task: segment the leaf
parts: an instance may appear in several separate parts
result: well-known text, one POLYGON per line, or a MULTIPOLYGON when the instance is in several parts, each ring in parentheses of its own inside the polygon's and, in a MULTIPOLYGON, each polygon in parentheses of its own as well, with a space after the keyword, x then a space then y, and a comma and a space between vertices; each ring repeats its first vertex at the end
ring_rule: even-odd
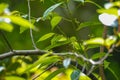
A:
POLYGON ((97 12, 100 13, 106 13, 118 16, 118 9, 114 8, 109 8, 111 9, 98 9, 97 12))
POLYGON ((0 5, 0 13, 1 15, 8 6, 8 4, 2 3, 0 5))
POLYGON ((80 70, 74 70, 71 75, 70 78, 71 76, 71 80, 79 80, 80 74, 81 73, 80 70))
POLYGON ((48 55, 47 53, 46 55, 40 58, 30 66, 23 72, 25 72, 31 70, 33 68, 37 67, 38 66, 42 67, 43 66, 39 66, 45 64, 46 62, 46 65, 49 64, 56 62, 60 60, 58 56, 51 56, 47 57, 48 55))
POLYGON ((106 45, 109 49, 110 47, 110 46, 116 42, 117 38, 116 36, 109 36, 105 41, 105 47, 106 45))
POLYGON ((28 29, 24 27, 20 27, 20 34, 24 32, 24 31, 28 29))
POLYGON ((29 22, 29 21, 18 16, 1 16, 4 18, 9 18, 11 21, 13 23, 23 27, 30 28, 34 29, 34 25, 29 22))
POLYGON ((73 0, 75 1, 84 3, 84 0, 73 0))
POLYGON ((43 41, 53 36, 55 33, 48 33, 39 38, 39 40, 37 42, 43 41))
POLYGON ((105 60, 104 61, 104 67, 105 69, 109 67, 110 64, 111 63, 105 60))
POLYGON ((55 71, 46 77, 44 80, 52 80, 53 76, 54 77, 65 70, 66 69, 63 68, 59 69, 55 71))
POLYGON ((12 32, 13 28, 14 27, 10 24, 5 22, 0 22, 0 29, 10 32, 12 32))
POLYGON ((7 76, 6 75, 5 80, 26 80, 24 78, 15 76, 7 76))
POLYGON ((63 60, 63 66, 66 68, 68 68, 69 64, 70 66, 71 58, 66 58, 68 59, 63 60))
POLYGON ((81 23, 77 29, 78 30, 82 29, 83 28, 88 26, 88 27, 100 25, 102 24, 98 21, 87 21, 89 22, 85 22, 81 23))
POLYGON ((97 59, 102 57, 105 56, 106 53, 95 53, 92 57, 92 59, 97 59))
POLYGON ((104 41, 105 42, 103 38, 93 38, 89 40, 88 40, 83 43, 85 45, 93 44, 104 45, 104 41))
POLYGON ((52 29, 54 29, 57 24, 62 20, 62 17, 58 16, 56 16, 52 18, 51 23, 52 29))
POLYGON ((63 2, 59 3, 58 3, 48 8, 44 13, 42 18, 43 18, 44 21, 48 15, 56 8, 62 4, 63 2))

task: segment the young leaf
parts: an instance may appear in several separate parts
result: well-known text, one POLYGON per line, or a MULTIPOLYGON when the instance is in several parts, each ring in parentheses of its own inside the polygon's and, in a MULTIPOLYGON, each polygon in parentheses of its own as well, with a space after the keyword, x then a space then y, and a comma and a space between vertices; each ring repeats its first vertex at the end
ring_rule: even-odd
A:
POLYGON ((0 5, 0 13, 1 15, 8 6, 7 4, 3 3, 1 4, 0 5))
POLYGON ((83 28, 88 26, 89 27, 94 26, 101 25, 101 23, 97 21, 87 21, 89 22, 85 22, 81 23, 77 29, 78 30, 79 30, 83 28))
POLYGON ((53 76, 54 77, 65 70, 66 69, 63 68, 59 69, 55 71, 46 77, 44 80, 52 80, 53 76))
POLYGON ((49 33, 44 35, 40 38, 39 39, 37 42, 43 41, 53 36, 55 33, 49 33))
POLYGON ((89 40, 88 40, 83 43, 85 45, 93 44, 104 45, 104 41, 105 42, 103 38, 94 38, 89 40))
POLYGON ((74 70, 71 75, 71 80, 79 80, 80 74, 80 70, 74 70))
POLYGON ((11 24, 4 22, 0 22, 0 29, 10 32, 13 30, 13 26, 11 24))
POLYGON ((70 66, 71 58, 66 58, 68 59, 63 60, 63 66, 66 68, 68 68, 69 64, 70 66))
POLYGON ((59 23, 62 19, 62 17, 58 16, 56 16, 52 18, 51 23, 52 28, 53 30, 58 23, 59 25, 59 23))
POLYGON ((49 14, 50 13, 64 2, 60 2, 62 3, 58 3, 48 8, 44 13, 42 18, 43 18, 44 21, 46 18, 49 14))
POLYGON ((17 16, 1 16, 4 18, 9 18, 11 21, 13 23, 23 27, 30 28, 34 29, 34 25, 29 22, 29 21, 17 16))

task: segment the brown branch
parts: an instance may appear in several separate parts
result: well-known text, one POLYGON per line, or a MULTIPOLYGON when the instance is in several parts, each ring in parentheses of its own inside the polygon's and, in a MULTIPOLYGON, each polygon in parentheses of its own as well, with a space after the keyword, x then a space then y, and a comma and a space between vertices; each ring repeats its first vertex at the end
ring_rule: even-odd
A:
POLYGON ((26 55, 24 56, 33 55, 42 55, 46 53, 47 53, 47 51, 39 50, 13 50, 13 51, 0 54, 0 60, 2 60, 6 58, 18 55, 26 55))

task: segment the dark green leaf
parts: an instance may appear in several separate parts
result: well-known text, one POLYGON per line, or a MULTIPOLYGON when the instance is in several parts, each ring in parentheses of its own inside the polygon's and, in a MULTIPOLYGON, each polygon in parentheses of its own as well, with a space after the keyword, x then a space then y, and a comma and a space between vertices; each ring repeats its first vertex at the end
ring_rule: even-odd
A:
POLYGON ((55 71, 46 77, 44 80, 53 80, 51 79, 60 73, 65 71, 64 70, 66 69, 63 68, 59 69, 55 71))
POLYGON ((44 12, 43 16, 43 20, 45 20, 48 15, 56 8, 62 4, 63 2, 59 3, 58 3, 50 7, 44 12))
POLYGON ((71 80, 79 80, 80 74, 80 70, 74 70, 71 75, 71 80))

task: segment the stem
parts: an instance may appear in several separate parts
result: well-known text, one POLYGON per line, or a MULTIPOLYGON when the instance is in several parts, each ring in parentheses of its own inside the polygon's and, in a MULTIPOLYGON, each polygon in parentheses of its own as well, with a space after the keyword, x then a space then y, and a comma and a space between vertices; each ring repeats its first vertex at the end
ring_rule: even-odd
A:
POLYGON ((3 33, 0 29, 0 32, 5 41, 7 45, 11 52, 12 50, 13 52, 13 49, 8 40, 7 39, 7 38, 4 33, 4 31, 3 33))
MULTIPOLYGON (((99 67, 99 73, 101 77, 102 80, 106 80, 104 72, 104 69, 103 64, 100 64, 99 67)), ((105 39, 107 34, 107 26, 104 26, 104 29, 102 37, 105 39)), ((104 51, 104 46, 100 46, 100 53, 103 53, 104 51)))
MULTIPOLYGON (((28 19, 31 24, 31 9, 30 4, 30 0, 28 0, 28 19)), ((32 42, 34 48, 37 49, 34 39, 33 34, 33 32, 30 26, 30 35, 32 42)))

